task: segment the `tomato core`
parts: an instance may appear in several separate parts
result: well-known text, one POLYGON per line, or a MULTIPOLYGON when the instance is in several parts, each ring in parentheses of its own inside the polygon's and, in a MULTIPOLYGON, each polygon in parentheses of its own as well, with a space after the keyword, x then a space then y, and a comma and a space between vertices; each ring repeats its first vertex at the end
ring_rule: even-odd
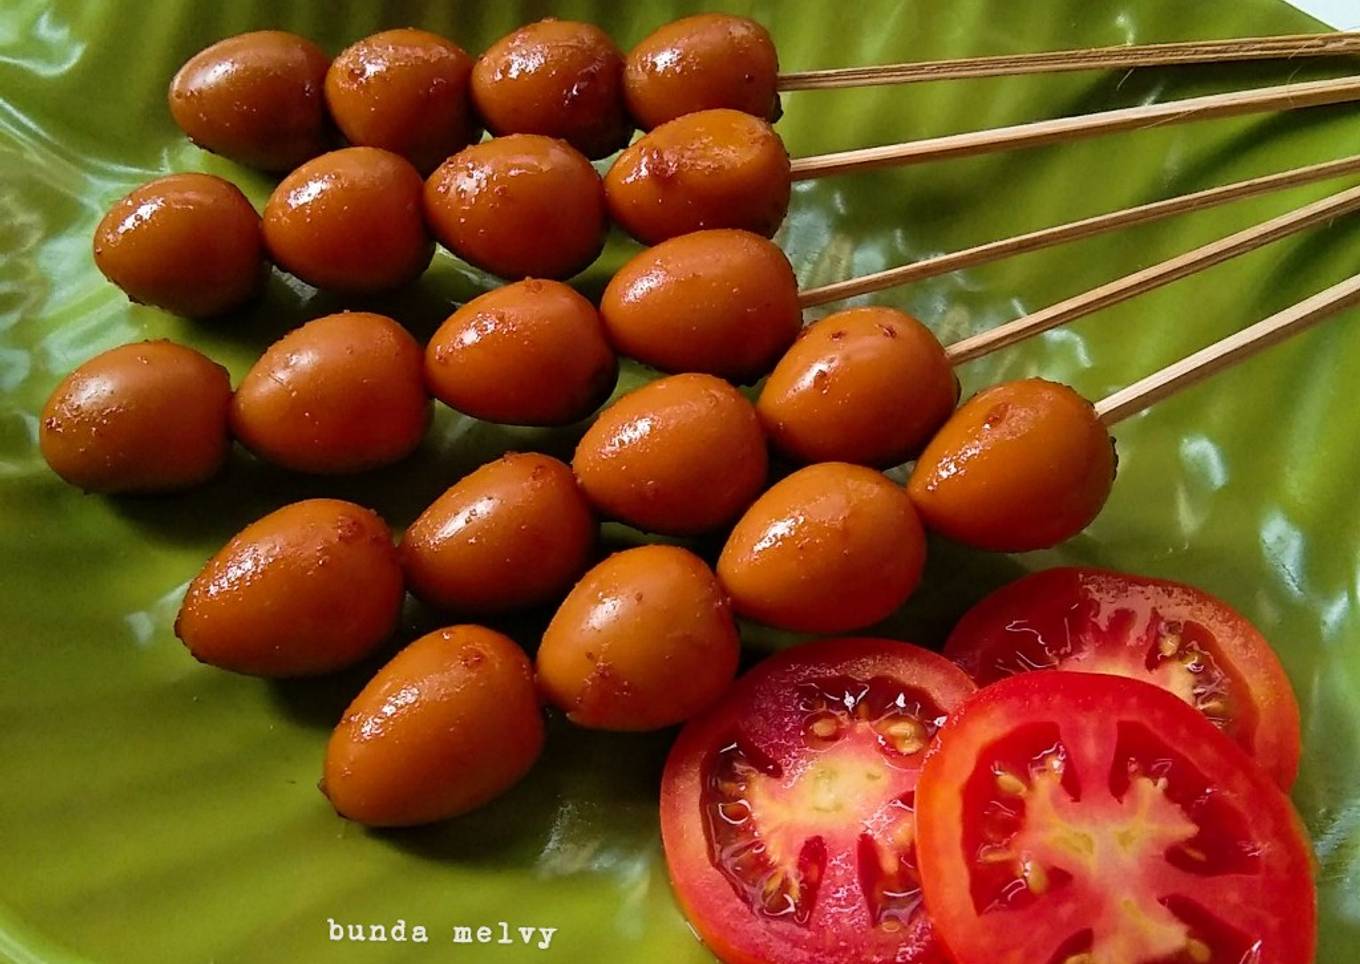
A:
POLYGON ((760 916, 809 923, 831 858, 842 872, 843 856, 855 855, 858 871, 851 883, 860 891, 876 925, 890 932, 907 926, 922 904, 914 850, 914 787, 921 755, 946 715, 926 694, 883 676, 861 681, 845 677, 828 677, 799 685, 796 706, 802 720, 798 736, 807 750, 785 768, 742 738, 729 739, 706 761, 701 801, 710 858, 746 905, 760 916))
POLYGON ((1139 721, 1120 720, 1099 728, 1096 737, 1069 748, 1055 723, 1034 723, 1016 729, 981 752, 977 768, 964 786, 964 808, 980 818, 964 827, 964 850, 970 865, 970 891, 977 914, 1022 910, 1044 899, 1050 919, 1070 923, 1075 934, 1051 959, 1054 964, 1094 964, 1098 962, 1202 962, 1231 959, 1244 938, 1217 917, 1229 911, 1216 901, 1200 907, 1196 900, 1220 876, 1257 873, 1259 848, 1251 839, 1245 817, 1217 799, 1206 777, 1153 730, 1139 721))

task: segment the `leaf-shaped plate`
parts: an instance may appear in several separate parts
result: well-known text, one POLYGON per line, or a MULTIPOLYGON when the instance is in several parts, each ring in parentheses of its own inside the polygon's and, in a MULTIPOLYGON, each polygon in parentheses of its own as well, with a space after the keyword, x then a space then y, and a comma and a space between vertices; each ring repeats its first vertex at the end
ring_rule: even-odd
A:
MULTIPOLYGON (((494 427, 441 413, 430 441, 410 462, 357 480, 297 479, 238 458, 221 482, 164 500, 89 498, 57 482, 36 452, 37 411, 60 376, 102 348, 161 335, 198 345, 240 375, 268 341, 340 303, 275 275, 264 303, 233 319, 195 324, 130 304, 93 269, 89 237, 105 206, 139 182, 166 171, 207 170, 230 176, 262 203, 268 181, 190 146, 173 127, 163 100, 168 77, 195 50, 228 34, 269 26, 305 33, 332 51, 382 26, 423 25, 478 51, 515 25, 550 14, 601 23, 625 46, 698 4, 662 1, 513 3, 129 0, 7 0, 0 12, 0 898, 0 955, 22 962, 357 961, 412 959, 541 960, 536 948, 450 945, 453 925, 553 926, 555 961, 705 961, 670 896, 656 831, 656 780, 669 737, 584 734, 555 722, 546 756, 530 778, 501 801, 455 822, 405 834, 369 833, 337 819, 314 788, 327 731, 370 667, 324 681, 279 685, 217 673, 190 660, 170 628, 183 587, 205 557, 243 524, 282 502, 317 493, 358 499, 399 525, 469 468, 510 447, 569 451, 573 434, 494 427), (327 922, 424 924, 431 945, 331 943, 327 922)), ((1050 553, 992 558, 936 544, 923 590, 882 631, 933 644, 968 603, 1023 568, 1075 560, 1192 581, 1238 605, 1278 647, 1304 707, 1304 761, 1295 799, 1319 852, 1322 961, 1343 964, 1360 958, 1360 520, 1360 446, 1352 400, 1360 377, 1360 317, 1353 311, 1119 427, 1120 477, 1108 509, 1086 534, 1050 553)), ((1360 115, 1349 106, 1156 129, 1023 152, 799 183, 780 241, 808 285, 1107 210, 1348 153, 1360 148, 1360 115)), ((1277 0, 889 0, 728 3, 770 25, 788 69, 1122 43, 1296 32, 1320 27, 1277 0)), ((1282 243, 964 368, 966 391, 1001 379, 1043 373, 1095 397, 1360 269, 1360 221, 1352 218, 1282 243)), ((1297 62, 992 80, 786 95, 782 132, 794 156, 1347 71, 1353 63, 1297 62)), ((997 323, 1326 194, 1319 184, 949 276, 868 299, 912 310, 947 340, 997 323)), ((377 304, 423 334, 490 280, 443 255, 416 290, 377 304)), ((579 284, 594 295, 632 246, 618 238, 579 284)), ((787 641, 752 628, 753 651, 787 641)), ((431 620, 413 609, 404 639, 431 620)), ((539 614, 512 628, 530 637, 539 614)))

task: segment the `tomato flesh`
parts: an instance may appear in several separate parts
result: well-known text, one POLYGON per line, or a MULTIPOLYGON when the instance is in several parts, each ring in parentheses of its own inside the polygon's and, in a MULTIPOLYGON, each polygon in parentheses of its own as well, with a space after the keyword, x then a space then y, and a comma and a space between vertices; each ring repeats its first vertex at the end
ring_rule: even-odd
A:
POLYGON ((1059 568, 1033 573, 990 594, 966 614, 950 636, 943 651, 983 686, 1014 674, 1040 669, 1060 669, 1125 676, 1154 683, 1195 707, 1246 750, 1287 790, 1297 774, 1300 735, 1299 712, 1289 681, 1270 645, 1248 621, 1215 597, 1184 584, 1091 568, 1059 568))
POLYGON ((946 962, 924 913, 915 850, 915 784, 926 749, 951 710, 974 688, 965 675, 940 656, 907 644, 887 640, 849 639, 806 644, 772 657, 743 677, 724 700, 684 728, 668 760, 662 786, 663 841, 678 898, 702 938, 724 961, 809 962, 865 961, 946 962))
POLYGON ((1234 743, 1182 701, 1147 683, 1106 675, 1050 671, 1030 673, 991 685, 965 704, 942 730, 918 783, 918 856, 926 902, 939 934, 961 964, 1211 964, 1304 964, 1312 959, 1316 909, 1307 848, 1286 798, 1234 743))
POLYGON ((802 739, 811 751, 786 768, 737 737, 708 762, 702 803, 708 826, 709 856, 758 914, 809 923, 820 883, 828 873, 828 852, 857 854, 860 865, 858 886, 870 908, 873 922, 890 930, 910 924, 921 895, 914 871, 912 808, 916 768, 912 765, 945 717, 928 697, 881 676, 864 683, 846 678, 814 680, 798 688, 802 739))

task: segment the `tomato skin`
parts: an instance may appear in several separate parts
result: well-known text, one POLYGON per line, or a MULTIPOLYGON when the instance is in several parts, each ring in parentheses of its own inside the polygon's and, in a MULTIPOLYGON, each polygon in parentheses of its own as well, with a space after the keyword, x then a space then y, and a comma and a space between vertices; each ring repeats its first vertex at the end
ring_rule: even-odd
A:
POLYGON ((770 121, 777 119, 779 104, 777 90, 778 60, 774 43, 764 26, 749 18, 724 14, 699 14, 665 24, 639 42, 627 55, 624 77, 625 93, 629 110, 640 126, 648 130, 685 114, 719 108, 739 110, 770 121))
MULTIPOLYGON (((1251 946, 1260 941, 1257 964, 1306 964, 1314 959, 1317 908, 1310 851, 1303 829, 1287 798, 1251 759, 1195 710, 1157 686, 1125 677, 1049 670, 1009 677, 981 690, 950 716, 929 752, 917 788, 917 844, 926 904, 939 933, 959 964, 1031 964, 1067 954, 1074 937, 1098 927, 1135 942, 1147 934, 1147 917, 1119 930, 1134 909, 1173 902, 1198 905, 1198 913, 1251 946), (1119 757, 1102 752, 1120 747, 1126 726, 1151 735, 1168 758, 1153 802, 1175 800, 1181 779, 1194 784, 1174 811, 1185 816, 1200 804, 1221 822, 1197 824, 1216 832, 1222 823, 1247 835, 1229 854, 1249 869, 1193 873, 1178 868, 1160 848, 1155 860, 1143 857, 1137 866, 1079 870, 1056 892, 1046 885, 1020 906, 977 910, 976 875, 988 862, 966 859, 966 842, 983 825, 971 791, 977 778, 1002 786, 991 758, 1006 741, 1044 724, 1056 728, 1079 787, 1062 817, 1092 813, 1095 822, 1075 827, 1113 837, 1123 829, 1108 816, 1131 796, 1137 771, 1123 771, 1119 757), (1123 798, 1114 788, 1122 775, 1123 798)), ((1139 835, 1165 830, 1166 810, 1135 813, 1139 835)), ((1093 843, 1089 862, 1122 855, 1102 838, 1093 843)), ((1136 835, 1130 844, 1118 837, 1124 850, 1132 851, 1141 842, 1136 835)), ((1074 823, 1044 825, 1070 833, 1074 823)), ((1028 792, 1009 791, 1026 807, 1028 792)), ((1181 960, 1161 952, 1155 960, 1181 960)), ((1124 956, 1132 964, 1146 958, 1124 956)))
POLYGON ((1112 440, 1089 402, 1065 385, 1035 378, 994 385, 965 402, 923 449, 907 488, 927 528, 961 544, 992 551, 1017 552, 1048 548, 1077 534, 1096 517, 1109 495, 1116 471, 1112 440))
POLYGON ((1176 642, 1195 631, 1197 648, 1207 647, 1217 670, 1220 666, 1232 693, 1226 732, 1287 791, 1297 775, 1300 741, 1299 709, 1289 680, 1272 648, 1254 626, 1222 600, 1182 583, 1092 568, 1056 568, 1030 574, 993 592, 970 609, 956 626, 945 645, 944 654, 959 664, 982 687, 1019 671, 1019 664, 1042 669, 1055 659, 1057 669, 1114 673, 1161 683, 1145 666, 1149 647, 1171 634, 1176 642), (1055 653, 1046 641, 1060 641, 1067 653, 1055 653))
POLYGON ((843 894, 820 898, 836 903, 805 927, 756 915, 710 858, 709 843, 699 809, 705 781, 705 765, 719 745, 739 731, 768 746, 773 757, 796 760, 801 746, 794 698, 799 684, 832 675, 864 680, 883 675, 925 692, 949 714, 976 690, 971 680, 947 660, 928 650, 900 641, 863 637, 823 639, 792 647, 762 661, 740 678, 720 701, 684 726, 669 754, 662 777, 661 802, 662 839, 673 889, 688 919, 711 952, 728 964, 829 964, 896 961, 902 964, 945 964, 949 960, 927 925, 891 934, 872 924, 864 901, 849 889, 843 894))

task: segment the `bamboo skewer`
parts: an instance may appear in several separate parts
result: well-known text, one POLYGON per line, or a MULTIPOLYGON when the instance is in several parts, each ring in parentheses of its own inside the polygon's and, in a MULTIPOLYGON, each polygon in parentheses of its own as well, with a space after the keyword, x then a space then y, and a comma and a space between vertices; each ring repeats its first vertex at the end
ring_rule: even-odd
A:
POLYGON ((1140 411, 1178 391, 1242 361, 1260 351, 1301 331, 1346 307, 1360 303, 1360 275, 1356 275, 1273 316, 1216 342, 1108 396, 1095 404, 1097 415, 1105 425, 1112 425, 1140 411))
POLYGON ((1007 257, 1093 236, 1286 188, 1360 172, 1360 154, 1233 183, 1055 226, 924 259, 914 263, 804 290, 799 295, 800 304, 805 308, 854 297, 988 263, 1007 257))
POLYGON ((1016 125, 794 159, 790 167, 793 181, 895 165, 902 165, 1041 145, 1121 131, 1262 112, 1291 110, 1360 100, 1360 77, 1350 77, 1231 92, 1016 125))
POLYGON ((1119 46, 1022 54, 791 72, 781 74, 777 83, 780 91, 825 89, 914 83, 938 80, 1008 76, 1047 72, 1119 69, 1184 64, 1321 57, 1360 54, 1360 32, 1335 32, 1221 40, 1119 46))
POLYGON ((1335 218, 1360 208, 1360 187, 1353 187, 1150 267, 1126 276, 1023 317, 947 346, 946 354, 952 364, 958 365, 1042 332, 1126 300, 1263 246, 1309 227, 1335 218))

